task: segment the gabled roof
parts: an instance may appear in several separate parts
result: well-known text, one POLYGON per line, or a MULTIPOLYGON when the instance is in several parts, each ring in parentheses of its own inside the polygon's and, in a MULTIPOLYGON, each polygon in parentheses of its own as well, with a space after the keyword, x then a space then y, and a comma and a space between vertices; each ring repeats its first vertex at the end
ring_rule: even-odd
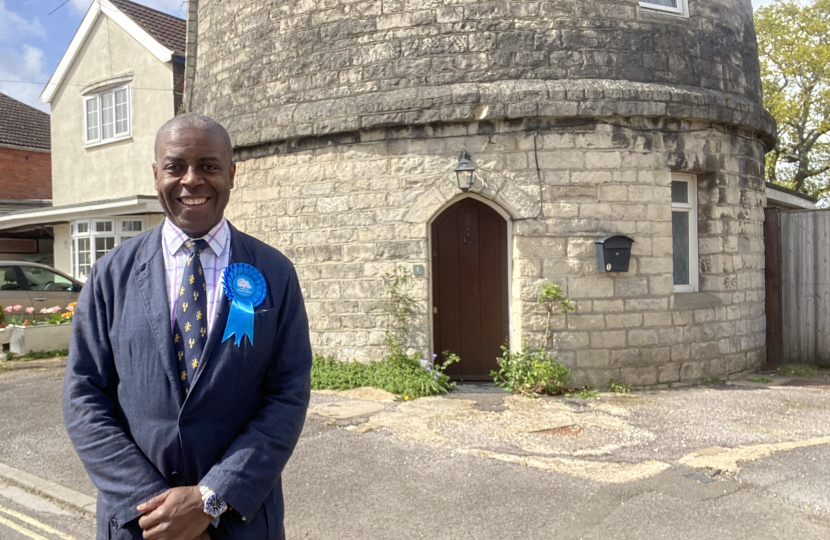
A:
POLYGON ((104 15, 117 24, 143 46, 160 61, 164 63, 170 62, 174 55, 185 55, 186 21, 157 11, 128 0, 95 0, 91 5, 56 69, 40 96, 41 102, 50 104, 99 16, 104 15))
POLYGON ((158 11, 128 0, 110 0, 112 4, 118 8, 139 25, 159 42, 179 55, 184 55, 186 44, 186 20, 158 11))
POLYGON ((50 150, 50 116, 46 113, 31 107, 4 94, 0 93, 0 145, 18 146, 50 150))

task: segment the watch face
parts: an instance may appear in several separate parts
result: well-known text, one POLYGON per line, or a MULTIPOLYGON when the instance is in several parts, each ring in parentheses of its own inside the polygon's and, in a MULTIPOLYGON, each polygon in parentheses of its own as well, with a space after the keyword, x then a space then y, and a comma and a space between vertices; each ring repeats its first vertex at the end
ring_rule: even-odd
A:
POLYGON ((216 517, 220 515, 226 510, 227 506, 225 502, 216 494, 212 494, 206 499, 204 504, 205 508, 204 509, 206 513, 214 517, 216 517))

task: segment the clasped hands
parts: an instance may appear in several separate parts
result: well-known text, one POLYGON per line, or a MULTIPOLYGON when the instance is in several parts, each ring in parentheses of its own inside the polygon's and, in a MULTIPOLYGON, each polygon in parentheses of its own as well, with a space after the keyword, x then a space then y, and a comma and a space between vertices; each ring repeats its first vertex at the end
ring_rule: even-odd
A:
POLYGON ((204 512, 204 506, 198 486, 188 486, 172 488, 157 496, 137 506, 137 510, 145 514, 137 521, 143 532, 143 538, 150 540, 210 540, 207 529, 214 518, 204 512))

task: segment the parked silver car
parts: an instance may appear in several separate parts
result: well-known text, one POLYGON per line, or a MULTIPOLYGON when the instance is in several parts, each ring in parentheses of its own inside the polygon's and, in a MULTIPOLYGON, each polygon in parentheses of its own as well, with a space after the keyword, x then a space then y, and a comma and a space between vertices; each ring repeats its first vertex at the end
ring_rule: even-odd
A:
POLYGON ((0 261, 0 306, 6 307, 20 305, 24 310, 30 307, 34 308, 34 313, 39 320, 48 317, 39 313, 40 309, 58 306, 64 308, 71 302, 76 302, 83 284, 78 281, 55 269, 45 265, 20 261, 0 261))

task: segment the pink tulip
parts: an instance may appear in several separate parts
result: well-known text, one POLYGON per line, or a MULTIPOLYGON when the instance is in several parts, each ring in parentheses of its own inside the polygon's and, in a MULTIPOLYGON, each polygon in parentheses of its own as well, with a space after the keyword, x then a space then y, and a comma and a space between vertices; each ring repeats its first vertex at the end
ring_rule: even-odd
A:
POLYGON ((15 311, 19 311, 24 307, 21 305, 15 305, 14 308, 15 311))
POLYGON ((46 309, 48 308, 42 308, 39 312, 39 313, 44 314, 46 314, 50 312, 46 309))
POLYGON ((8 307, 4 308, 4 311, 11 313, 13 311, 13 307, 11 306, 6 306, 8 307))
POLYGON ((53 313, 57 313, 61 311, 61 307, 59 306, 54 306, 51 308, 51 312, 53 313))
POLYGON ((27 307, 25 311, 30 314, 34 312, 35 308, 33 307, 27 307))
POLYGON ((68 306, 66 309, 66 311, 70 312, 74 312, 75 308, 75 306, 68 306))

